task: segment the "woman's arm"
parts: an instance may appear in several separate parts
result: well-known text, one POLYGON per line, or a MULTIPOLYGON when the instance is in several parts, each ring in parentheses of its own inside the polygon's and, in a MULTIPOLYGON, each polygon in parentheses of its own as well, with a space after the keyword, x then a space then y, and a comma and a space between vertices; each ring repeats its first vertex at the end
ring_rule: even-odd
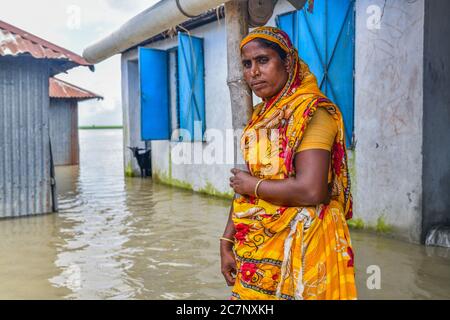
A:
MULTIPOLYGON (((233 245, 230 241, 221 240, 220 243, 221 265, 221 271, 226 281, 228 286, 234 285, 235 281, 234 275, 236 274, 236 264, 234 255, 233 250, 233 245)), ((228 220, 222 237, 232 240, 234 239, 235 231, 234 224, 232 220, 233 204, 230 209, 228 220)))
MULTIPOLYGON (((316 149, 312 149, 297 153, 294 160, 296 171, 296 176, 291 178, 280 180, 266 180, 259 184, 258 193, 259 198, 276 205, 293 207, 310 206, 328 202, 329 197, 328 188, 328 174, 330 158, 330 152, 326 150, 316 149)), ((230 185, 237 193, 254 196, 254 190, 259 179, 237 169, 233 169, 232 172, 235 176, 230 178, 230 185)))
MULTIPOLYGON (((234 224, 232 220, 233 206, 233 204, 232 204, 230 209, 228 219, 223 235, 224 238, 233 239, 236 232, 234 226, 234 224)), ((231 243, 227 243, 230 244, 231 246, 231 243)))

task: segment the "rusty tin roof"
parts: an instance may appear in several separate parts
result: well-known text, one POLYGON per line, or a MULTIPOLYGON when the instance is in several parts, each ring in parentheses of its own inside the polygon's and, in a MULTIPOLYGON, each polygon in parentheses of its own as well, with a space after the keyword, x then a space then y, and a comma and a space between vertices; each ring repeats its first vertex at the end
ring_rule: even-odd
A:
POLYGON ((103 97, 90 91, 84 89, 64 81, 53 77, 49 79, 49 94, 50 98, 65 99, 87 100, 90 99, 103 99, 103 97))
POLYGON ((63 63, 58 71, 62 72, 77 66, 88 66, 93 72, 93 65, 89 64, 84 58, 77 54, 49 42, 34 35, 0 20, 0 56, 13 56, 30 55, 37 59, 46 59, 59 61, 63 63))

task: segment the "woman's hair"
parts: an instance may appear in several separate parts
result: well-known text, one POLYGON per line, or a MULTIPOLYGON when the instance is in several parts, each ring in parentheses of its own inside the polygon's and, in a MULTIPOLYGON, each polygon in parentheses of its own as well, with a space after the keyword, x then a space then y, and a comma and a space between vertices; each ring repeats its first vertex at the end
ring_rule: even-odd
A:
POLYGON ((256 41, 261 45, 266 48, 270 48, 276 51, 280 57, 283 62, 286 61, 287 56, 287 52, 282 49, 278 44, 268 40, 262 38, 258 38, 253 40, 256 41))

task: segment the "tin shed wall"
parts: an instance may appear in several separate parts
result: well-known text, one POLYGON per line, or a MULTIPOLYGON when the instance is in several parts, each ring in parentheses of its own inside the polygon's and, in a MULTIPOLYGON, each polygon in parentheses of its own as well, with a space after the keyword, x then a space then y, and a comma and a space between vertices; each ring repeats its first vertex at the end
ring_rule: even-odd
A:
POLYGON ((63 165, 77 165, 79 162, 79 148, 78 135, 77 104, 76 100, 62 99, 50 99, 50 134, 52 145, 52 149, 54 164, 58 166, 63 165))
POLYGON ((47 213, 52 211, 50 170, 48 113, 49 109, 49 63, 45 60, 38 60, 28 57, 0 57, 0 218, 15 217, 47 213))

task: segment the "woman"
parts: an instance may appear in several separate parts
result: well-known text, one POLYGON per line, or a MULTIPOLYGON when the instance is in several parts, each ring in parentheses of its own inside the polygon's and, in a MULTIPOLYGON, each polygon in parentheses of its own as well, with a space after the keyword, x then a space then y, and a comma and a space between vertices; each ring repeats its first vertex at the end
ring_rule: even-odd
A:
POLYGON ((353 254, 346 220, 352 217, 352 206, 344 136, 344 127, 341 112, 318 88, 317 81, 307 66, 299 57, 288 36, 278 28, 260 27, 251 32, 241 43, 241 51, 244 70, 244 78, 255 94, 264 100, 255 107, 252 118, 245 129, 241 142, 242 151, 249 173, 233 168, 230 183, 237 195, 233 202, 228 222, 221 240, 221 256, 222 272, 228 285, 233 286, 231 299, 356 299, 353 259, 353 254))

